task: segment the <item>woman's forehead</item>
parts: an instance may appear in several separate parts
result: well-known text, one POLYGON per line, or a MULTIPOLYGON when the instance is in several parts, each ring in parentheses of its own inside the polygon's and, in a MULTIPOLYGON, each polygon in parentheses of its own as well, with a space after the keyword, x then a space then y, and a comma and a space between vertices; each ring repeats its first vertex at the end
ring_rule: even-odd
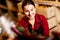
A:
POLYGON ((24 6, 25 7, 23 8, 28 10, 33 8, 35 7, 31 4, 24 6))

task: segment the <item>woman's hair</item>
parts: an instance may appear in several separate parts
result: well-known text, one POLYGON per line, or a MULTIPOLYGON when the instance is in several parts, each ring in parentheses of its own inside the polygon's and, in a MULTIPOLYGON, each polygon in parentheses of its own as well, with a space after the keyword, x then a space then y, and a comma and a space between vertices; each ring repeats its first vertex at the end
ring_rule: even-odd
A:
POLYGON ((33 1, 31 0, 24 0, 22 4, 22 9, 24 12, 24 6, 31 4, 35 7, 35 5, 33 1))

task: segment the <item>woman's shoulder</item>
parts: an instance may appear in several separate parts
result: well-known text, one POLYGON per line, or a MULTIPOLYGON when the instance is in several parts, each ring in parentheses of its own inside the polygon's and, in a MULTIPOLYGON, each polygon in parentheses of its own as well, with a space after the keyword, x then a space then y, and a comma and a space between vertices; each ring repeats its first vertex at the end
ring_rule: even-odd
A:
POLYGON ((43 15, 41 14, 40 14, 36 14, 36 16, 43 17, 47 18, 43 15))
POLYGON ((44 15, 38 14, 35 15, 42 20, 47 20, 47 19, 44 15))

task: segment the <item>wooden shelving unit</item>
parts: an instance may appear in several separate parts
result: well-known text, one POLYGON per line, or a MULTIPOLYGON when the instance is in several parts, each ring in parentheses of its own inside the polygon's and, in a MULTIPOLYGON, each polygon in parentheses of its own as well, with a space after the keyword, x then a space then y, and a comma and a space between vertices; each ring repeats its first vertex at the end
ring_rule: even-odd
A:
POLYGON ((0 8, 7 10, 10 12, 11 11, 18 12, 18 10, 16 6, 15 7, 13 2, 9 0, 5 0, 6 6, 4 4, 0 4, 0 8))
POLYGON ((1 4, 0 3, 0 8, 7 9, 9 9, 7 7, 1 4))
POLYGON ((50 1, 41 1, 36 3, 39 3, 37 4, 49 5, 53 6, 60 7, 60 2, 50 1))
POLYGON ((45 5, 55 6, 60 7, 60 2, 57 0, 53 1, 47 0, 33 0, 35 3, 45 5))

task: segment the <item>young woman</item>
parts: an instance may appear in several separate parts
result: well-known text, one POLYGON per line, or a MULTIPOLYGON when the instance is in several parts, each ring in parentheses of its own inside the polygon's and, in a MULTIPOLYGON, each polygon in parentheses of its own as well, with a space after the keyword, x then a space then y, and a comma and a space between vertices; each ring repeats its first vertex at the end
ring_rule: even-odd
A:
MULTIPOLYGON (((22 33, 23 33, 23 37, 21 37, 21 39, 26 40, 45 40, 49 35, 49 29, 48 25, 47 20, 43 15, 38 15, 36 12, 36 8, 34 2, 31 0, 24 0, 22 4, 22 6, 23 12, 25 16, 20 20, 18 22, 18 27, 21 27, 19 28, 23 27, 22 29, 22 31, 24 27, 24 30, 22 33)), ((20 31, 21 31, 21 30, 20 29, 20 31)), ((19 38, 20 38, 20 37, 19 36, 19 38)))

